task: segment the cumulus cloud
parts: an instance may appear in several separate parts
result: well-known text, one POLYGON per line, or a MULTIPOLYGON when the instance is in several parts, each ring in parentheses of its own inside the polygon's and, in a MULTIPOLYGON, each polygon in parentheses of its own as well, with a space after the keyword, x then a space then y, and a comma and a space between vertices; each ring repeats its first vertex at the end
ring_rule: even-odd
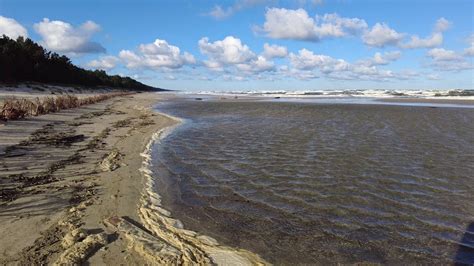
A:
POLYGON ((451 50, 447 50, 443 48, 435 48, 430 50, 429 50, 427 54, 430 57, 435 61, 458 61, 462 60, 462 57, 456 53, 457 52, 451 50))
POLYGON ((282 46, 275 45, 271 45, 267 43, 265 43, 264 46, 264 50, 262 54, 265 57, 270 59, 273 58, 282 58, 287 56, 288 55, 288 51, 286 47, 282 46))
POLYGON ((255 33, 262 33, 269 38, 278 39, 284 39, 310 41, 316 42, 326 38, 338 38, 350 36, 361 36, 363 42, 368 46, 382 48, 389 46, 397 46, 404 49, 425 48, 433 48, 442 44, 443 40, 443 33, 451 26, 451 22, 444 18, 438 19, 430 36, 423 38, 417 35, 411 35, 408 41, 403 42, 407 34, 398 32, 385 23, 375 23, 370 29, 365 20, 358 18, 348 18, 342 17, 335 13, 330 14, 318 15, 311 17, 305 9, 268 8, 265 14, 265 21, 263 25, 254 27, 255 33))
POLYGON ((443 32, 447 30, 451 26, 451 22, 450 22, 446 19, 443 17, 442 17, 436 21, 434 32, 443 32))
POLYGON ((119 60, 117 57, 113 56, 105 56, 91 61, 86 65, 89 67, 95 69, 109 70, 115 67, 119 60))
POLYGON ((262 29, 266 34, 269 37, 277 39, 286 39, 309 40, 316 40, 318 39, 315 33, 315 23, 314 19, 309 17, 307 13, 304 9, 290 10, 283 8, 272 8, 267 10, 265 17, 265 21, 262 29))
POLYGON ((192 55, 187 52, 181 53, 179 47, 168 44, 166 40, 157 39, 152 43, 139 45, 137 52, 126 50, 120 50, 119 57, 125 64, 129 68, 138 68, 161 69, 177 69, 189 64, 195 64, 196 60, 193 55, 192 55))
POLYGON ((15 20, 11 18, 0 16, 0 36, 5 35, 13 39, 15 39, 19 37, 19 36, 28 37, 27 30, 19 23, 15 20))
POLYGON ((333 13, 334 14, 326 14, 322 16, 317 16, 316 19, 317 20, 316 31, 320 38, 331 37, 343 37, 349 35, 356 35, 364 31, 368 26, 366 22, 362 19, 356 18, 347 18, 341 17, 337 14, 333 13))
POLYGON ((431 58, 432 62, 428 65, 436 70, 443 71, 460 71, 474 68, 472 62, 468 62, 461 54, 456 52, 452 50, 447 50, 443 48, 435 48, 427 51, 427 56, 431 58))
POLYGON ((295 68, 301 70, 307 70, 317 68, 322 69, 326 72, 333 70, 343 70, 348 68, 349 64, 345 61, 341 59, 335 59, 329 56, 325 55, 314 54, 313 52, 306 49, 300 49, 298 54, 290 53, 289 57, 291 65, 295 68))
POLYGON ((222 40, 218 40, 210 43, 207 37, 201 39, 198 43, 201 53, 207 56, 209 60, 205 60, 201 63, 208 69, 214 71, 222 72, 228 75, 232 73, 237 76, 244 74, 251 75, 255 78, 259 73, 274 71, 275 69, 275 64, 271 59, 275 57, 284 57, 287 53, 286 47, 265 44, 263 54, 258 55, 254 52, 238 38, 231 36, 227 36, 222 40))
POLYGON ((212 17, 218 20, 221 20, 227 18, 231 16, 237 12, 244 9, 249 8, 256 5, 263 4, 270 1, 266 0, 238 0, 231 6, 227 7, 223 7, 219 5, 214 6, 212 10, 207 13, 207 15, 212 17))
POLYGON ((318 77, 317 71, 328 78, 342 80, 364 80, 385 81, 391 79, 407 79, 415 77, 412 72, 401 73, 396 73, 390 70, 386 70, 378 68, 377 65, 383 65, 400 57, 400 53, 398 51, 390 52, 383 54, 377 54, 371 59, 369 63, 362 61, 354 63, 350 63, 342 59, 337 59, 327 55, 313 54, 315 53, 306 49, 300 49, 297 54, 290 53, 289 57, 290 61, 291 69, 287 69, 285 73, 291 76, 301 79, 308 79, 313 76, 318 77))
POLYGON ((465 49, 464 50, 464 55, 467 56, 474 56, 474 34, 472 34, 468 39, 469 47, 465 49))
POLYGON ((443 32, 449 28, 451 24, 449 21, 442 17, 442 18, 438 19, 435 25, 433 32, 429 37, 425 38, 421 38, 417 35, 412 35, 407 43, 399 45, 403 48, 411 49, 418 48, 431 48, 439 46, 443 43, 443 32))
POLYGON ((103 46, 96 42, 91 41, 91 37, 100 30, 100 26, 92 21, 88 21, 77 27, 73 27, 71 24, 61 21, 55 20, 51 21, 47 18, 44 18, 41 22, 34 24, 34 29, 42 38, 42 43, 46 48, 56 52, 67 53, 75 53, 79 54, 84 53, 100 53, 105 52, 105 48, 103 46))
POLYGON ((412 49, 417 48, 432 48, 441 45, 443 41, 443 37, 442 33, 438 32, 434 32, 430 37, 425 38, 421 38, 417 35, 414 35, 410 37, 410 41, 408 43, 404 44, 401 45, 402 48, 412 49))
POLYGON ((377 23, 369 30, 368 30, 363 34, 362 39, 365 44, 369 46, 382 48, 388 45, 398 45, 402 39, 403 39, 404 35, 390 28, 387 24, 383 23, 377 23))
POLYGON ((231 9, 223 9, 221 6, 217 5, 207 14, 210 16, 216 19, 223 19, 229 17, 232 13, 231 9))
POLYGON ((255 57, 255 53, 252 52, 249 47, 241 42, 241 40, 232 36, 226 36, 223 40, 219 40, 212 43, 209 42, 209 38, 205 37, 199 40, 198 45, 201 53, 209 57, 208 65, 220 66, 228 64, 239 64, 244 63, 249 61, 255 57))
POLYGON ((363 65, 371 67, 371 66, 382 65, 386 65, 394 61, 398 60, 401 56, 401 52, 399 51, 389 51, 391 52, 386 52, 382 54, 383 53, 378 52, 374 54, 373 58, 362 60, 359 63, 363 65))
POLYGON ((306 11, 300 8, 295 10, 282 8, 271 8, 266 11, 265 17, 265 21, 262 27, 256 27, 255 32, 262 32, 268 37, 276 39, 289 39, 311 41, 318 41, 324 38, 341 37, 357 34, 367 28, 367 24, 364 20, 356 18, 345 18, 341 17, 337 14, 327 14, 314 18, 310 17, 306 11))
POLYGON ((236 67, 238 70, 251 74, 261 73, 262 72, 275 70, 274 69, 275 66, 273 62, 268 60, 265 56, 259 56, 246 63, 238 64, 237 63, 236 67))
POLYGON ((280 73, 293 78, 301 80, 309 80, 319 78, 319 75, 313 71, 296 69, 292 68, 287 68, 285 65, 285 68, 281 68, 280 71, 280 73))

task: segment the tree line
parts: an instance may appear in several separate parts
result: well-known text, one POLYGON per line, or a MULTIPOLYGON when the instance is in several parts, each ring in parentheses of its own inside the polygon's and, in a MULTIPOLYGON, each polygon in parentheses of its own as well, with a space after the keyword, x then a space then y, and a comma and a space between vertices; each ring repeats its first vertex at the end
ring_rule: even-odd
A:
POLYGON ((15 40, 3 35, 0 39, 0 82, 10 83, 11 82, 23 82, 30 81, 35 82, 89 86, 93 87, 102 86, 132 90, 162 90, 141 83, 129 77, 122 77, 118 75, 108 75, 104 70, 87 70, 74 65, 67 56, 61 55, 48 51, 38 44, 28 38, 19 37, 15 40))

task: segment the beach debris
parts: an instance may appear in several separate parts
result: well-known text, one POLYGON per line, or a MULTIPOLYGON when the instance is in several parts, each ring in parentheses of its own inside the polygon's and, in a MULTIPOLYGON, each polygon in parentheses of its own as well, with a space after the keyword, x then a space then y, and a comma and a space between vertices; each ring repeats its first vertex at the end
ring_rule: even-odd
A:
POLYGON ((92 253, 108 243, 107 236, 105 233, 99 233, 97 234, 93 234, 88 236, 80 242, 74 244, 63 252, 60 256, 58 260, 53 265, 77 265, 81 263, 92 254, 92 253))
POLYGON ((105 225, 114 229, 128 240, 131 248, 148 260, 154 264, 171 264, 175 265, 183 263, 181 252, 161 239, 154 236, 145 229, 142 228, 134 222, 122 217, 114 216, 104 220, 105 225))
POLYGON ((80 228, 76 228, 66 234, 61 243, 62 246, 67 249, 68 248, 72 246, 76 243, 80 241, 81 241, 87 237, 87 233, 84 229, 80 228))
POLYGON ((116 150, 114 149, 106 156, 100 164, 100 168, 104 171, 113 171, 120 167, 119 161, 122 156, 122 154, 116 150))

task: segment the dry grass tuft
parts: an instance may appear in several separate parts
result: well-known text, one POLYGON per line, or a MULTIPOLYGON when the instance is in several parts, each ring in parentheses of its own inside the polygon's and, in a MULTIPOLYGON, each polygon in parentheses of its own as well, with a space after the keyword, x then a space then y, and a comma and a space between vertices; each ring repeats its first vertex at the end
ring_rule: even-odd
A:
POLYGON ((132 93, 122 93, 118 92, 116 93, 109 93, 79 98, 77 96, 68 94, 54 97, 35 98, 34 100, 22 98, 18 99, 13 97, 6 99, 0 107, 0 120, 15 120, 24 118, 28 116, 36 116, 59 111, 65 109, 76 108, 85 105, 96 103, 118 96, 130 95, 132 93))

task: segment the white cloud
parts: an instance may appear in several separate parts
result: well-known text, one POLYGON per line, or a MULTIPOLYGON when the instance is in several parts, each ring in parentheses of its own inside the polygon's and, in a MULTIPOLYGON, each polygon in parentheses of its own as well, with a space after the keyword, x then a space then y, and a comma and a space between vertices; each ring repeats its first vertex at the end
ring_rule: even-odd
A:
POLYGON ((87 21, 78 27, 74 27, 70 24, 62 21, 55 20, 51 21, 47 18, 44 18, 41 22, 34 24, 34 28, 36 31, 43 39, 41 43, 48 49, 58 52, 65 53, 75 53, 79 54, 84 53, 96 53, 105 52, 105 48, 99 44, 90 40, 93 34, 100 30, 100 26, 92 21, 87 21))
POLYGON ((105 56, 91 61, 86 65, 88 66, 95 69, 109 70, 115 67, 119 60, 117 57, 113 56, 105 56))
POLYGON ((273 62, 268 60, 266 57, 262 56, 258 56, 258 57, 254 59, 247 63, 237 64, 236 67, 239 70, 250 74, 254 74, 269 71, 273 71, 275 66, 273 62))
POLYGON ((443 32, 447 30, 451 26, 451 22, 450 22, 446 19, 443 17, 441 17, 441 18, 437 20, 434 31, 437 32, 443 32))
POLYGON ((178 47, 168 44, 166 40, 156 39, 153 43, 147 44, 141 44, 138 49, 138 54, 129 50, 122 50, 119 54, 120 59, 125 63, 128 68, 141 68, 139 67, 154 69, 176 69, 188 64, 195 64, 196 60, 193 55, 186 52, 182 53, 178 47))
POLYGON ((124 61, 127 67, 130 68, 137 68, 141 66, 142 62, 140 57, 133 52, 128 50, 121 50, 119 53, 119 58, 123 61, 124 61))
POLYGON ((435 48, 430 50, 429 50, 427 54, 430 57, 435 61, 458 61, 462 60, 462 57, 456 53, 457 52, 451 50, 447 50, 443 48, 435 48))
POLYGON ((0 16, 0 36, 5 35, 13 39, 15 39, 19 37, 19 36, 28 37, 27 30, 19 23, 15 20, 11 18, 0 16))
POLYGON ((319 41, 320 39, 334 37, 342 37, 350 35, 354 35, 362 31, 367 28, 367 24, 364 20, 356 18, 345 18, 341 17, 337 14, 326 14, 322 16, 318 16, 314 19, 308 15, 308 14, 305 10, 300 8, 295 10, 282 8, 271 8, 266 11, 263 27, 256 27, 255 31, 265 33, 266 36, 276 39, 288 39, 312 41, 319 41))
POLYGON ((425 77, 427 77, 427 79, 432 80, 439 80, 441 79, 438 74, 429 74, 425 77))
POLYGON ((467 48, 464 50, 464 54, 467 56, 474 56, 474 45, 471 45, 471 46, 467 48))
POLYGON ((320 38, 331 37, 343 37, 349 35, 356 35, 364 31, 368 26, 366 22, 362 19, 356 18, 344 18, 335 13, 331 14, 326 14, 322 16, 316 16, 317 24, 315 29, 317 34, 320 38))
POLYGON ((371 66, 380 65, 386 65, 390 63, 391 62, 398 60, 401 56, 401 52, 399 51, 389 51, 391 52, 386 52, 382 54, 383 53, 378 52, 374 54, 373 58, 362 60, 358 63, 360 64, 371 67, 371 66))
POLYGON ((271 59, 275 57, 283 57, 287 52, 286 47, 264 44, 264 52, 260 55, 257 56, 252 50, 239 39, 232 36, 228 36, 225 38, 211 43, 207 37, 201 39, 198 43, 201 53, 207 56, 209 60, 205 60, 201 63, 210 70, 225 73, 225 75, 233 74, 238 77, 244 73, 248 76, 255 78, 261 73, 275 71, 275 64, 271 59))
POLYGON ((443 32, 449 28, 451 24, 449 21, 442 17, 442 18, 438 19, 435 25, 433 33, 429 37, 425 38, 421 38, 417 35, 412 35, 407 43, 399 45, 400 47, 408 49, 423 48, 431 48, 439 46, 443 43, 443 32))
POLYGON ((427 56, 433 60, 429 66, 437 70, 444 71, 460 71, 469 69, 473 69, 474 67, 472 63, 465 60, 462 55, 454 51, 441 48, 435 48, 428 51, 427 56))
POLYGON ((288 66, 284 65, 283 66, 279 66, 277 70, 279 75, 282 76, 286 76, 301 80, 309 80, 319 78, 319 77, 317 73, 311 70, 302 70, 294 68, 289 68, 288 66))
POLYGON ((409 40, 403 44, 406 34, 398 32, 390 27, 385 23, 376 23, 370 29, 365 20, 357 18, 348 18, 342 17, 335 13, 330 14, 318 15, 311 17, 305 9, 268 8, 265 14, 265 21, 263 25, 254 27, 255 33, 262 33, 269 38, 278 39, 284 39, 310 41, 316 42, 326 38, 338 38, 350 36, 361 36, 364 43, 369 46, 374 47, 383 48, 387 46, 397 46, 408 49, 421 48, 432 48, 441 45, 443 41, 443 33, 451 26, 451 22, 444 18, 438 19, 430 36, 422 38, 417 35, 411 35, 409 40))
POLYGON ((315 53, 306 49, 300 49, 298 54, 290 53, 289 57, 291 65, 295 68, 301 70, 307 70, 317 68, 324 69, 326 72, 330 70, 339 69, 341 70, 347 68, 349 64, 341 59, 338 60, 326 55, 313 54, 315 53))
POLYGON ((207 61, 203 61, 203 65, 207 68, 214 71, 224 71, 224 65, 219 62, 215 61, 205 60, 207 61))
POLYGON ((392 79, 409 79, 417 76, 410 72, 404 72, 396 73, 390 70, 386 70, 376 67, 376 65, 383 65, 400 57, 401 53, 398 51, 390 52, 383 54, 377 54, 371 59, 369 64, 365 61, 360 61, 353 64, 341 59, 336 59, 326 55, 314 54, 313 52, 306 49, 301 49, 298 54, 290 53, 289 57, 292 68, 284 71, 288 76, 292 76, 301 79, 309 79, 313 75, 316 77, 320 76, 314 71, 317 71, 328 78, 340 80, 365 80, 384 81, 392 79))
POLYGON ((226 8, 219 5, 214 6, 212 10, 207 13, 207 15, 212 17, 218 20, 221 20, 227 18, 231 16, 237 12, 244 9, 249 8, 253 6, 269 2, 268 0, 237 0, 232 6, 226 7, 226 8))
POLYGON ((363 42, 367 45, 370 46, 382 48, 388 45, 398 45, 403 38, 403 34, 399 33, 392 29, 385 23, 376 23, 372 28, 364 33, 362 37, 363 42))
POLYGON ((232 15, 233 12, 231 8, 225 9, 218 5, 217 5, 207 14, 210 16, 218 20, 226 18, 232 15))
POLYGON ((262 54, 265 57, 270 59, 273 58, 282 58, 287 56, 288 54, 288 50, 286 47, 282 46, 275 45, 271 45, 267 43, 265 43, 264 46, 264 50, 262 54))
POLYGON ((307 13, 304 9, 290 10, 282 8, 272 8, 267 10, 265 17, 265 21, 262 29, 266 34, 269 37, 277 39, 286 39, 309 40, 316 40, 318 39, 315 33, 315 23, 314 19, 309 17, 307 13))
POLYGON ((201 53, 208 56, 211 62, 213 62, 209 64, 214 64, 218 63, 223 64, 235 64, 244 63, 249 61, 255 57, 255 54, 251 51, 249 47, 241 42, 241 40, 232 36, 228 36, 221 40, 210 43, 207 37, 200 39, 198 43, 201 53))
POLYGON ((465 61, 434 61, 430 66, 434 69, 441 71, 452 71, 457 72, 465 70, 473 69, 474 67, 472 63, 465 61))
POLYGON ((470 45, 468 48, 464 49, 464 53, 462 53, 466 56, 474 56, 474 34, 472 34, 468 39, 468 41, 470 45))
POLYGON ((411 49, 418 48, 432 48, 441 45, 443 41, 443 37, 442 33, 438 32, 434 33, 429 37, 427 38, 420 38, 418 35, 414 35, 410 37, 410 41, 408 43, 400 45, 403 48, 411 49))

